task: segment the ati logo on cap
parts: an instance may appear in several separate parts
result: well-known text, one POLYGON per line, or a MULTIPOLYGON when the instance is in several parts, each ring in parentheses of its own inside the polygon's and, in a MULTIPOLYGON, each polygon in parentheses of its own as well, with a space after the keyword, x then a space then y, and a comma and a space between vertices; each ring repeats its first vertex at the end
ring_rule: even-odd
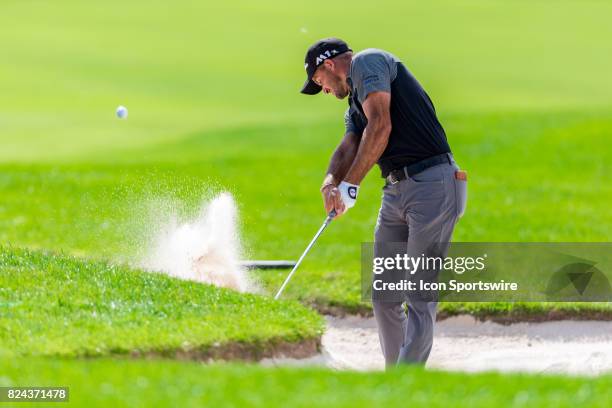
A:
POLYGON ((349 197, 353 199, 356 199, 357 195, 357 188, 353 186, 349 187, 347 192, 348 192, 349 197))
POLYGON ((338 54, 338 51, 334 49, 335 50, 327 50, 323 53, 318 56, 316 60, 316 66, 318 66, 325 60, 338 54))

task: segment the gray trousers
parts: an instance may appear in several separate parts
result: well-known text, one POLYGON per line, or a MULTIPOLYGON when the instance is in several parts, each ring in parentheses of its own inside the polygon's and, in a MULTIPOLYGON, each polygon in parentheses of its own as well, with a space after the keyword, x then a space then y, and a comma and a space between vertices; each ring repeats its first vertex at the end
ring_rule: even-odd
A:
MULTIPOLYGON (((459 169, 453 159, 452 164, 443 164, 431 167, 418 174, 392 185, 386 185, 383 189, 383 196, 375 231, 375 249, 377 243, 394 242, 406 243, 406 249, 409 256, 429 255, 426 248, 429 243, 450 243, 455 225, 465 210, 467 199, 467 182, 455 179, 455 171, 459 169)), ((373 299, 373 308, 378 327, 381 346, 387 368, 399 363, 425 363, 429 356, 433 342, 434 325, 436 317, 437 302, 407 295, 405 301, 373 299)), ((437 256, 447 256, 445 252, 437 256)))

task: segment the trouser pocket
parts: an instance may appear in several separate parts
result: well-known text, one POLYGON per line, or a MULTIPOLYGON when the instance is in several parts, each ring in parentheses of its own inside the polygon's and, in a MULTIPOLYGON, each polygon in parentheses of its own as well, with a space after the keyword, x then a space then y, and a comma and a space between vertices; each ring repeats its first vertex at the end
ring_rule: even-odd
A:
POLYGON ((454 179, 455 186, 456 204, 457 217, 459 218, 463 216, 465 212, 467 205, 467 180, 455 178, 454 179))

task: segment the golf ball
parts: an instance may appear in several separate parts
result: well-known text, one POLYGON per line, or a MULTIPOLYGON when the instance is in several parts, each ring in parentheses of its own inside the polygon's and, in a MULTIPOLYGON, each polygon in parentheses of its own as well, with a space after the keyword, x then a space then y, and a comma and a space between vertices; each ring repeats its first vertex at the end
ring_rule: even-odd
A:
POLYGON ((116 110, 116 114, 118 118, 123 119, 127 118, 128 114, 128 112, 127 107, 119 105, 116 110))

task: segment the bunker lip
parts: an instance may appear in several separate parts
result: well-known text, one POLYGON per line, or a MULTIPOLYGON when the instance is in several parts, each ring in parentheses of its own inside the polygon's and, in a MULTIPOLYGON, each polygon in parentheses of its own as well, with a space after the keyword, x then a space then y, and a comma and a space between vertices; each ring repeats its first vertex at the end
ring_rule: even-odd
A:
MULTIPOLYGON (((502 314, 496 311, 473 311, 460 309, 456 311, 439 310, 437 314, 437 321, 442 321, 452 317, 464 315, 469 315, 480 321, 489 321, 505 325, 523 322, 542 322, 564 320, 587 321, 612 321, 612 311, 580 309, 558 309, 552 308, 549 310, 537 310, 533 311, 523 310, 515 310, 507 311, 502 314)), ((326 300, 317 299, 315 300, 307 300, 302 303, 316 310, 320 314, 333 317, 345 317, 349 316, 372 317, 373 315, 371 304, 367 303, 346 304, 330 302, 326 300)))
POLYGON ((181 349, 181 348, 149 350, 115 351, 101 355, 81 355, 80 359, 92 359, 108 357, 119 358, 123 357, 137 359, 170 359, 184 361, 196 361, 211 362, 219 360, 224 361, 234 361, 257 362, 267 358, 275 358, 305 359, 319 354, 321 349, 321 336, 302 339, 296 341, 290 341, 279 338, 274 338, 258 342, 238 342, 234 341, 206 346, 181 349))
MULTIPOLYGON (((527 312, 522 310, 508 312, 504 314, 496 314, 491 312, 475 313, 469 313, 469 315, 481 322, 489 321, 503 325, 509 325, 517 323, 540 323, 567 320, 570 321, 612 321, 612 311, 588 310, 589 309, 573 310, 566 310, 552 309, 548 311, 527 312)), ((452 313, 444 311, 438 313, 437 321, 441 321, 450 318, 468 314, 463 311, 456 313, 452 313)))

